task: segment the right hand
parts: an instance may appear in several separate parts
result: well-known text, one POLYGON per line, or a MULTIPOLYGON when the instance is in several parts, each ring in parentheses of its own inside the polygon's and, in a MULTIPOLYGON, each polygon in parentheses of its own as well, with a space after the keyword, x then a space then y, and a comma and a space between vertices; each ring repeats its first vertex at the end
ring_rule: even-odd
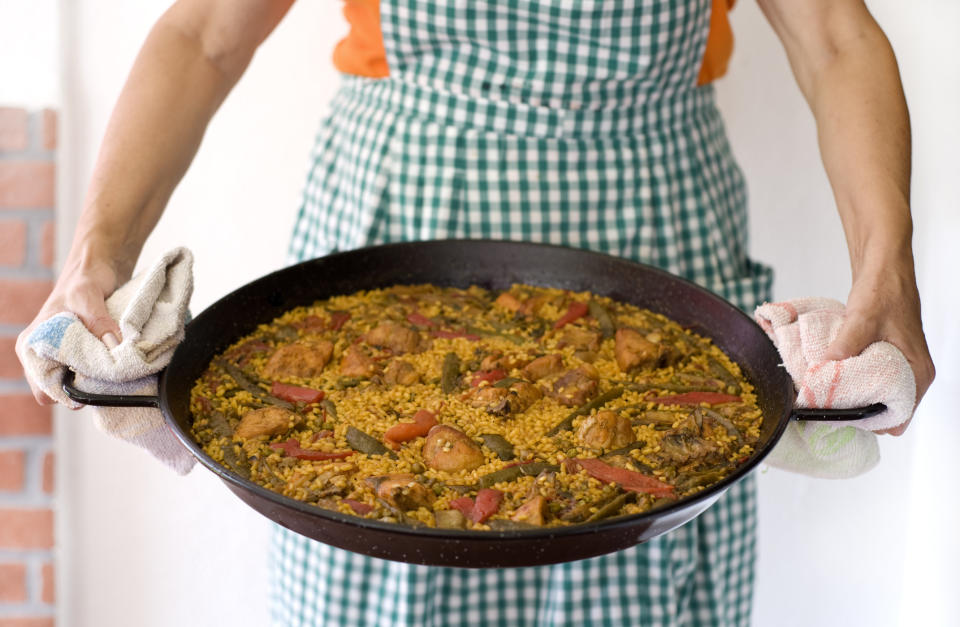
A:
MULTIPOLYGON (((26 343, 28 337, 37 326, 57 313, 68 311, 76 314, 90 332, 102 340, 111 348, 122 339, 119 327, 107 311, 105 300, 119 285, 119 277, 115 268, 107 262, 69 262, 58 279, 51 293, 34 319, 19 335, 16 342, 16 352, 22 364, 25 363, 26 343)), ((27 381, 36 400, 41 404, 54 404, 53 400, 39 388, 38 384, 26 374, 27 381)))

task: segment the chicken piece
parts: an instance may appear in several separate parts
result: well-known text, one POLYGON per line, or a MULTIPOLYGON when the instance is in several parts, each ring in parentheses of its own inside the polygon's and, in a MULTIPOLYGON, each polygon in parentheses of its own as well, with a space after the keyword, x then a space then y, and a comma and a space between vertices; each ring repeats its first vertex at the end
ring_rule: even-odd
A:
POLYGON ((420 376, 412 364, 406 361, 399 359, 394 359, 388 365, 384 372, 384 381, 388 384, 393 385, 397 384, 407 386, 415 384, 420 381, 420 376))
POLYGON ((524 367, 522 371, 525 378, 535 381, 559 372, 564 368, 562 355, 558 354, 550 354, 535 359, 524 367))
POLYGON ((502 292, 494 302, 494 305, 498 306, 511 312, 518 313, 523 307, 523 302, 509 292, 502 292))
POLYGON ((559 334, 558 348, 563 348, 570 345, 579 351, 598 351, 601 341, 601 334, 574 326, 566 325, 559 334))
POLYGON ((341 374, 345 376, 364 377, 370 376, 376 370, 376 365, 374 361, 366 352, 363 348, 357 345, 351 345, 344 354, 341 361, 340 368, 341 374))
POLYGON ((269 358, 263 370, 263 376, 270 379, 274 379, 285 376, 308 378, 320 376, 323 370, 333 355, 334 345, 326 340, 315 339, 300 341, 279 347, 269 358))
POLYGON ((397 354, 420 352, 422 343, 420 333, 400 323, 387 320, 380 323, 366 334, 365 341, 370 345, 386 348, 397 354))
POLYGON ((462 432, 452 427, 444 425, 436 425, 428 432, 422 453, 426 465, 433 469, 451 472, 474 469, 484 463, 484 455, 479 445, 462 432))
POLYGON ((687 432, 678 432, 668 434, 661 439, 660 444, 661 451, 656 456, 659 460, 678 465, 683 465, 695 460, 704 460, 717 456, 721 451, 719 445, 687 432))
POLYGON ((241 419, 234 433, 235 437, 243 439, 249 439, 264 435, 271 436, 283 433, 289 430, 297 418, 297 414, 283 408, 270 406, 247 412, 241 419))
POLYGON ((632 428, 630 419, 609 410, 601 410, 595 414, 587 416, 580 426, 576 433, 577 440, 585 447, 593 449, 612 450, 623 448, 636 441, 636 436, 632 428))
POLYGON ((564 374, 554 382, 552 395, 562 404, 569 407, 579 407, 597 395, 599 389, 597 371, 592 366, 585 364, 564 374))
POLYGON ((507 373, 516 368, 521 368, 525 366, 530 362, 529 358, 522 355, 512 354, 506 354, 499 352, 486 355, 481 362, 479 370, 481 371, 502 370, 507 373))
POLYGON ((657 364, 661 355, 661 347, 645 338, 640 332, 629 328, 620 328, 615 335, 615 357, 621 371, 626 372, 638 367, 651 367, 657 364))
POLYGON ((413 510, 422 507, 431 507, 435 499, 435 494, 425 486, 417 481, 413 474, 405 473, 396 473, 377 478, 378 483, 376 489, 377 496, 403 511, 413 510))
POLYGON ((517 508, 511 516, 511 521, 540 526, 544 525, 547 512, 547 499, 542 496, 538 495, 533 497, 517 508))
POLYGON ((477 389, 473 394, 470 404, 474 407, 483 407, 491 414, 503 416, 519 413, 525 410, 543 396, 543 392, 533 384, 523 381, 514 382, 509 388, 500 388, 488 386, 477 389))
POLYGON ((548 470, 543 470, 537 477, 526 493, 526 498, 532 498, 539 495, 549 499, 556 496, 558 489, 558 484, 555 472, 548 470))

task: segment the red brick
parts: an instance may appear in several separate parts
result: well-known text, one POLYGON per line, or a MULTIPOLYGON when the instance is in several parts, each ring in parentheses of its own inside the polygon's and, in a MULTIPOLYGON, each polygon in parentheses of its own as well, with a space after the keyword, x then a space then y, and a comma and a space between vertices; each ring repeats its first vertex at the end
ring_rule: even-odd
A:
POLYGON ((21 266, 25 262, 27 243, 27 224, 20 220, 1 220, 0 225, 0 266, 21 266))
POLYGON ((47 280, 30 280, 0 279, 0 324, 26 324, 33 320, 52 289, 52 282, 47 280))
POLYGON ((16 152, 25 150, 28 145, 28 114, 25 110, 16 108, 0 108, 0 152, 16 152))
POLYGON ((58 140, 58 130, 57 111, 50 109, 45 109, 42 113, 42 145, 47 150, 52 150, 56 149, 58 140))
POLYGON ((0 491, 9 491, 14 492, 23 490, 25 453, 20 450, 8 450, 6 451, 0 451, 0 491))
POLYGON ((5 563, 0 565, 0 602, 23 602, 27 600, 26 581, 26 568, 25 564, 19 563, 5 563))
POLYGON ((54 617, 5 617, 0 619, 0 627, 54 627, 54 617))
POLYGON ((12 394, 10 395, 0 395, 0 436, 39 435, 50 435, 52 431, 52 406, 40 406, 31 394, 12 394))
POLYGON ((42 488, 45 493, 53 493, 55 482, 55 456, 53 452, 48 452, 44 455, 42 473, 42 488))
POLYGON ((18 379, 24 376, 23 370, 15 352, 16 337, 0 337, 0 379, 4 378, 11 379, 18 379))
POLYGON ((0 161, 0 208, 52 208, 55 203, 55 167, 53 162, 33 161, 0 161))
POLYGON ((41 575, 42 577, 41 600, 42 602, 52 604, 55 602, 55 584, 54 567, 52 563, 46 563, 42 565, 41 575))
POLYGON ((53 547, 53 512, 49 509, 32 509, 4 508, 0 511, 0 548, 13 549, 48 549, 53 547))
POLYGON ((55 248, 56 244, 55 233, 55 224, 52 220, 47 222, 42 226, 40 260, 42 265, 49 268, 53 267, 55 256, 55 248))

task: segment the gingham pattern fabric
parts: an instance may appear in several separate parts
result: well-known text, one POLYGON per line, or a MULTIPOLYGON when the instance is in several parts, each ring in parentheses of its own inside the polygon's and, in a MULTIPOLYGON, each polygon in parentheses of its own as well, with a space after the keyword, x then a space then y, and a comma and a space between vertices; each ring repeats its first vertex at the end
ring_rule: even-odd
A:
MULTIPOLYGON (((384 80, 346 77, 319 132, 304 199, 291 244, 292 261, 378 243, 445 238, 493 238, 546 242, 593 249, 657 265, 708 287, 749 311, 769 296, 771 271, 746 258, 745 184, 729 150, 711 86, 695 87, 709 21, 710 0, 383 0, 381 18, 391 77, 384 80)), ((374 559, 328 547, 278 527, 272 561, 272 613, 277 625, 536 625, 741 625, 749 623, 755 551, 755 484, 750 478, 732 487, 714 506, 689 524, 644 545, 595 559, 538 568, 473 570, 422 567, 374 559)))

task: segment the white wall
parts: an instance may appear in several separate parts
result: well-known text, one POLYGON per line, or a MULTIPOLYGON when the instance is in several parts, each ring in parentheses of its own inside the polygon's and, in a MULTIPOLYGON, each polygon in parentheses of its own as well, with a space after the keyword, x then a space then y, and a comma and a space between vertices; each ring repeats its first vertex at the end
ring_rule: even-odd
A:
MULTIPOLYGON (((944 624, 960 622, 960 608, 945 592, 957 552, 958 505, 936 499, 950 494, 945 477, 957 474, 957 456, 945 448, 958 440, 956 422, 947 419, 946 392, 957 382, 957 327, 948 314, 958 306, 956 294, 940 288, 957 282, 946 274, 946 255, 958 256, 948 237, 957 232, 957 155, 960 46, 949 27, 960 23, 956 5, 946 0, 909 3, 875 0, 869 4, 889 33, 901 62, 914 121, 918 258, 926 318, 941 376, 906 437, 883 441, 884 464, 863 478, 845 482, 813 481, 772 470, 761 474, 761 549, 756 625, 886 625, 944 624)), ((87 414, 60 415, 61 507, 70 527, 62 536, 66 587, 60 589, 62 625, 265 625, 267 523, 244 506, 204 470, 179 479, 142 454, 93 431, 87 414)), ((187 244, 197 255, 195 309, 200 310, 230 289, 281 265, 315 124, 336 83, 329 54, 342 29, 336 1, 299 2, 262 51, 211 127, 197 159, 144 253, 147 260, 174 245, 187 244)), ((780 47, 753 4, 744 2, 734 13, 737 50, 730 75, 719 87, 735 150, 748 174, 753 212, 751 226, 754 254, 778 269, 778 297, 819 294, 844 299, 849 279, 843 240, 818 158, 812 121, 792 80, 780 47)), ((65 209, 74 215, 109 112, 138 46, 166 2, 115 3, 104 0, 81 0, 64 4, 66 157, 62 186, 65 209)))
POLYGON ((16 106, 28 108, 44 108, 59 104, 58 64, 60 51, 58 36, 58 9, 57 0, 0 0, 0 106, 16 106))

